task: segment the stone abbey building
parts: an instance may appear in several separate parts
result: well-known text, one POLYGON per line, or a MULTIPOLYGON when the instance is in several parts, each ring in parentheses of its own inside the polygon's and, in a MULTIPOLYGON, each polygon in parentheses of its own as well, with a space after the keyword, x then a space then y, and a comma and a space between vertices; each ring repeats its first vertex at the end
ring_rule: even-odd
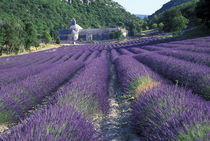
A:
POLYGON ((110 36, 111 32, 121 31, 123 33, 123 37, 126 37, 128 33, 129 32, 125 29, 122 29, 118 27, 119 28, 102 28, 88 29, 84 29, 80 26, 77 23, 76 25, 76 20, 73 18, 71 22, 70 28, 66 29, 59 30, 59 36, 62 41, 74 41, 81 40, 85 41, 96 40, 106 40, 110 39, 110 36))

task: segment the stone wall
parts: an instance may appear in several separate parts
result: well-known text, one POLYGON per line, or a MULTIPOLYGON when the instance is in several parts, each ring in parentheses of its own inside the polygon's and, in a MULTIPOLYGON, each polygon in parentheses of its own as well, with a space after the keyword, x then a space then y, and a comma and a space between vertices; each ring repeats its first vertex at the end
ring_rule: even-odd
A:
POLYGON ((99 28, 97 29, 82 29, 79 34, 79 41, 80 39, 84 40, 106 40, 110 39, 110 33, 114 31, 118 31, 120 29, 116 28, 99 28), (85 39, 84 38, 85 36, 85 39))
MULTIPOLYGON (((113 32, 121 30, 123 33, 123 37, 126 37, 127 35, 127 30, 118 28, 100 28, 98 29, 81 29, 79 32, 78 36, 78 40, 88 41, 91 40, 108 40, 110 39, 110 35, 112 31, 113 32)), ((74 35, 69 31, 71 30, 60 30, 59 33, 60 39, 63 40, 74 40, 74 35)))
POLYGON ((85 41, 84 40, 88 41, 93 40, 109 40, 110 38, 110 34, 113 32, 119 31, 121 30, 123 34, 123 37, 126 37, 128 32, 127 31, 127 30, 119 28, 120 27, 114 28, 100 28, 88 29, 84 29, 77 24, 76 25, 76 20, 73 18, 70 23, 71 23, 70 27, 66 30, 59 30, 59 36, 61 40, 67 40, 72 41, 81 40, 85 41))

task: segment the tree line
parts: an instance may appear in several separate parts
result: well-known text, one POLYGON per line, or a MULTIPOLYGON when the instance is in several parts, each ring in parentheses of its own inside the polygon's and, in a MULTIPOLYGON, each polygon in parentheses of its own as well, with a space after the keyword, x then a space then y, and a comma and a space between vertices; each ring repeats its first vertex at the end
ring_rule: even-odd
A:
POLYGON ((24 49, 30 49, 31 46, 38 46, 40 42, 48 43, 51 42, 60 42, 58 34, 59 29, 66 29, 69 27, 71 18, 75 18, 78 24, 85 28, 95 28, 116 27, 118 26, 123 27, 130 31, 130 35, 134 35, 139 32, 142 22, 139 18, 133 15, 128 12, 115 2, 108 0, 100 0, 93 2, 90 4, 83 3, 83 4, 78 1, 74 1, 70 4, 67 2, 59 0, 35 0, 31 1, 27 0, 0 0, 0 53, 3 51, 8 53, 13 52, 18 52, 24 49))
POLYGON ((178 6, 176 6, 163 12, 158 15, 153 15, 150 19, 148 23, 148 25, 150 28, 157 29, 162 32, 171 32, 175 34, 177 34, 181 32, 184 29, 188 27, 198 26, 202 24, 208 27, 210 27, 210 12, 209 8, 210 6, 210 1, 208 0, 192 0, 192 1, 185 3, 182 4, 178 6))

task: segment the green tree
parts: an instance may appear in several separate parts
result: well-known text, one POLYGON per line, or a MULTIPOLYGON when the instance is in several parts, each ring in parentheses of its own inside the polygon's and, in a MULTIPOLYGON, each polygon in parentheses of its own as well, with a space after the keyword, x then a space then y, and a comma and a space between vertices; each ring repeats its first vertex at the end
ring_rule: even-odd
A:
POLYGON ((4 34, 4 44, 3 44, 6 48, 7 53, 15 52, 17 53, 23 45, 24 36, 23 23, 20 22, 20 21, 13 18, 6 18, 8 19, 3 19, 3 21, 1 25, 0 32, 3 32, 4 34))
POLYGON ((142 28, 143 26, 143 30, 148 30, 149 29, 148 24, 149 26, 149 21, 147 17, 145 17, 143 21, 142 28))
POLYGON ((123 34, 121 30, 120 30, 116 32, 116 38, 118 39, 122 39, 123 38, 123 34))
POLYGON ((52 40, 51 36, 50 36, 49 32, 45 31, 44 31, 41 38, 42 38, 43 42, 46 44, 51 42, 52 40))
POLYGON ((25 26, 25 49, 28 49, 26 50, 30 49, 31 46, 38 46, 39 44, 39 42, 37 38, 37 32, 32 23, 30 22, 28 23, 26 23, 25 26))
POLYGON ((164 27, 164 25, 161 21, 161 23, 159 23, 158 27, 160 32, 162 32, 164 27))
POLYGON ((139 28, 139 33, 141 33, 143 29, 141 28, 139 28))
POLYGON ((61 41, 58 35, 56 39, 56 44, 60 44, 61 42, 61 41))
POLYGON ((163 30, 165 32, 180 32, 184 27, 185 29, 189 21, 188 20, 188 19, 181 15, 183 14, 177 9, 173 9, 171 10, 167 10, 166 13, 165 11, 161 20, 161 23, 162 21, 164 25, 163 30))
POLYGON ((203 23, 205 23, 209 28, 210 26, 210 9, 209 11, 210 5, 210 1, 208 0, 201 0, 197 3, 196 10, 196 14, 198 18, 202 19, 203 23))
POLYGON ((134 36, 138 33, 138 29, 139 29, 135 24, 131 24, 129 27, 130 36, 134 36))
POLYGON ((152 28, 155 29, 159 26, 155 23, 153 25, 152 23, 152 28))
POLYGON ((151 23, 157 23, 159 18, 158 17, 157 15, 154 15, 151 20, 151 23))
POLYGON ((145 30, 149 30, 149 26, 145 26, 145 30))
POLYGON ((187 23, 189 22, 188 19, 187 19, 183 16, 176 16, 178 17, 174 17, 173 20, 172 25, 171 25, 174 31, 176 32, 180 32, 182 29, 187 27, 187 23))
POLYGON ((117 31, 115 31, 111 32, 110 37, 112 39, 122 39, 123 37, 123 32, 122 34, 121 30, 117 31))
POLYGON ((0 57, 2 55, 3 47, 4 43, 3 32, 0 32, 0 57))
MULTIPOLYGON (((110 0, 104 0, 96 1, 90 4, 91 5, 82 4, 78 1, 73 1, 72 4, 59 0, 35 0, 31 1, 27 0, 0 0, 0 19, 5 18, 9 19, 4 25, 7 35, 3 36, 5 37, 4 47, 10 52, 17 50, 22 47, 29 48, 35 38, 28 36, 30 31, 33 33, 37 30, 37 38, 41 41, 48 42, 48 39, 56 41, 58 35, 57 34, 59 29, 67 29, 70 24, 70 20, 74 17, 79 25, 84 28, 103 27, 118 27, 116 26, 125 27, 133 35, 135 35, 143 25, 143 20, 131 14, 124 9, 118 4, 110 0), (30 24, 28 29, 34 29, 32 30, 28 30, 26 35, 25 29, 26 29, 25 25, 29 22, 33 25, 31 26, 30 24), (49 35, 42 36, 44 35, 43 31, 48 31, 49 35)), ((145 22, 148 23, 148 19, 145 19, 145 22)))

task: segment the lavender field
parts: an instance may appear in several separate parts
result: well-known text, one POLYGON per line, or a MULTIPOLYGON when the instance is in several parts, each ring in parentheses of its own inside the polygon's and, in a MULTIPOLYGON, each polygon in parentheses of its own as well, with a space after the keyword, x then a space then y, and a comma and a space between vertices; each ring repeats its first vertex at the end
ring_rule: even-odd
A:
POLYGON ((58 48, 27 54, 0 58, 0 140, 7 141, 112 141, 208 141, 210 128, 210 60, 210 37, 206 37, 179 41, 168 41, 164 39, 156 37, 132 40, 124 43, 65 46, 58 48))

